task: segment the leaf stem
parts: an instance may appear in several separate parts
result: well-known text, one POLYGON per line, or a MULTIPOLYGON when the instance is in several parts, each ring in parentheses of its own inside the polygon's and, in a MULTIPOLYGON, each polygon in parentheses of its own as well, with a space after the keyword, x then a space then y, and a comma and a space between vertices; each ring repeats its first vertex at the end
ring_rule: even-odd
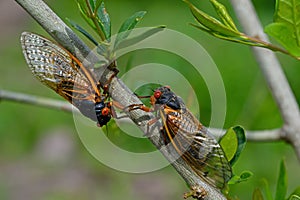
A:
POLYGON ((98 23, 98 21, 96 15, 96 9, 93 11, 90 4, 88 0, 85 0, 86 3, 88 8, 89 16, 92 20, 96 28, 96 31, 99 35, 102 41, 105 41, 106 39, 106 35, 105 37, 104 33, 98 23))
POLYGON ((254 42, 257 43, 261 44, 263 45, 259 47, 262 47, 267 48, 274 51, 277 51, 290 56, 296 58, 294 59, 300 60, 300 57, 295 56, 291 54, 286 50, 278 46, 277 46, 265 41, 258 38, 249 36, 245 34, 242 35, 249 40, 254 42))

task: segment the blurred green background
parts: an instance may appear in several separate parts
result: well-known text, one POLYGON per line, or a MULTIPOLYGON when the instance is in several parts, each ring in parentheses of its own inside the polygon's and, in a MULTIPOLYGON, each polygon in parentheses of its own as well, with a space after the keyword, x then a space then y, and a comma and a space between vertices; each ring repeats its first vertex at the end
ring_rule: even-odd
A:
MULTIPOLYGON (((143 199, 147 200, 174 199, 182 199, 182 195, 188 189, 183 181, 171 166, 151 173, 139 174, 123 173, 109 168, 97 161, 85 148, 77 134, 73 119, 70 113, 7 101, 0 101, 0 199, 43 199, 47 200, 62 199, 143 199)), ((187 24, 194 21, 186 5, 180 0, 149 1, 141 0, 113 0, 105 2, 112 21, 113 33, 117 31, 123 21, 137 11, 144 10, 148 13, 137 27, 164 25, 171 29, 179 31, 197 40, 208 52, 216 64, 222 76, 225 86, 227 98, 227 109, 224 129, 239 124, 250 130, 257 130, 279 128, 282 124, 282 120, 262 75, 248 47, 219 40, 199 31, 187 24)), ((1 27, 0 38, 0 89, 2 89, 63 100, 59 96, 36 80, 30 72, 23 57, 19 40, 21 32, 26 31, 34 32, 49 37, 31 17, 14 1, 0 1, 0 23, 1 27)), ((284 142, 262 143, 249 142, 234 169, 238 174, 244 170, 250 170, 255 174, 249 181, 231 187, 230 195, 243 199, 251 199, 252 191, 257 187, 262 188, 262 178, 267 179, 274 192, 279 166, 280 159, 285 158, 288 172, 288 194, 300 184, 299 164, 292 148, 284 142)), ((185 64, 181 59, 173 59, 161 52, 150 53, 146 51, 141 53, 119 59, 119 66, 134 65, 150 62, 158 62, 179 68, 185 64)), ((108 127, 107 137, 111 140, 125 149, 140 152, 153 149, 152 145, 147 141, 142 141, 122 135, 111 121, 108 127)), ((62 19, 69 18, 86 27, 73 0, 50 0, 46 1, 62 19)), ((300 96, 299 62, 286 56, 278 55, 295 95, 299 101, 300 96)), ((209 124, 210 114, 210 96, 202 79, 191 81, 200 102, 201 122, 205 125, 209 124)), ((264 25, 271 23, 275 5, 275 1, 267 0, 253 0, 254 4, 261 20, 264 25)), ((197 5, 213 14, 212 6, 206 1, 197 1, 197 5)), ((232 14, 232 9, 227 1, 220 1, 225 4, 232 14)), ((120 69, 122 74, 125 69, 120 69)), ((179 84, 178 87, 185 87, 179 84)))

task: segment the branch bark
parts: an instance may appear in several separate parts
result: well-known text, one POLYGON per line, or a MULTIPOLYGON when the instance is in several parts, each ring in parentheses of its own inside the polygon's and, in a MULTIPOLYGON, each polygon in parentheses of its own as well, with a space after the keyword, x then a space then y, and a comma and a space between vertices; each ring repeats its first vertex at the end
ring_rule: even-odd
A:
POLYGON ((65 101, 53 100, 54 99, 39 97, 22 93, 12 92, 10 91, 0 90, 0 100, 8 100, 17 102, 30 104, 40 106, 49 108, 54 109, 61 110, 69 112, 76 110, 79 112, 76 108, 69 103, 65 101))
MULTIPOLYGON (((276 57, 274 52, 266 49, 256 47, 252 47, 253 53, 266 80, 274 99, 276 102, 282 116, 284 123, 280 133, 280 137, 288 142, 293 145, 300 162, 300 116, 299 107, 297 102, 288 82, 280 64, 276 57)), ((263 28, 260 22, 252 4, 250 0, 230 0, 232 5, 243 28, 246 34, 251 36, 258 37, 263 40, 269 42, 268 36, 264 33, 263 28)))
MULTIPOLYGON (((74 55, 81 61, 86 61, 87 55, 90 59, 90 50, 56 14, 41 0, 16 0, 43 28, 59 43, 74 55)), ((189 186, 201 186, 207 193, 205 199, 218 200, 226 199, 220 191, 201 180, 197 174, 181 159, 174 161, 172 157, 163 146, 159 136, 159 129, 154 129, 149 139, 162 153, 171 163, 178 173, 179 173, 189 186)), ((112 99, 125 106, 141 103, 139 99, 126 87, 122 81, 115 77, 110 84, 109 93, 112 99)), ((145 134, 147 131, 147 124, 150 119, 154 117, 153 114, 144 112, 139 110, 135 110, 127 114, 145 134)), ((108 78, 111 73, 107 72, 100 80, 102 84, 106 83, 108 78)), ((93 59, 92 63, 94 63, 93 59)))
MULTIPOLYGON (((267 142, 278 141, 282 140, 281 136, 282 132, 282 129, 278 128, 279 129, 261 130, 245 130, 247 141, 260 142, 267 142)), ((226 130, 222 129, 214 128, 209 128, 210 132, 214 134, 216 137, 220 136, 220 134, 216 134, 218 133, 222 133, 221 134, 222 135, 226 133, 226 130)))

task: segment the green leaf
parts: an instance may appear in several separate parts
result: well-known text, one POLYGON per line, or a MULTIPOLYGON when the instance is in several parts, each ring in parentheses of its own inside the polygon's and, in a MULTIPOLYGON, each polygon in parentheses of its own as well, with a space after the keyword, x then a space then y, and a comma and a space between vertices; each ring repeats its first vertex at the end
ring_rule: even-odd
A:
POLYGON ((79 10, 80 11, 82 15, 86 15, 87 17, 88 14, 87 7, 84 1, 82 0, 76 0, 79 10))
POLYGON ((268 183, 266 179, 261 180, 263 181, 263 183, 266 195, 267 199, 268 200, 274 200, 272 196, 272 194, 268 183))
POLYGON ((264 30, 266 33, 274 38, 286 49, 293 55, 296 56, 300 56, 300 47, 295 39, 294 35, 294 31, 292 27, 284 23, 273 23, 268 25, 267 25, 264 30))
POLYGON ((106 39, 110 39, 111 35, 111 23, 109 15, 107 11, 106 10, 104 2, 103 1, 97 11, 98 22, 101 28, 105 35, 106 39))
POLYGON ((287 199, 290 200, 300 200, 300 196, 296 195, 292 195, 287 199))
POLYGON ((126 20, 125 21, 121 26, 116 37, 115 44, 114 43, 114 48, 116 48, 119 44, 122 41, 127 38, 131 31, 144 16, 146 13, 146 11, 139 11, 130 17, 126 20))
POLYGON ((239 175, 235 175, 229 180, 228 184, 232 185, 235 184, 243 182, 249 180, 249 178, 253 176, 253 173, 249 171, 244 171, 239 175))
MULTIPOLYGON (((273 51, 278 51, 291 56, 299 60, 300 60, 300 56, 298 44, 293 43, 294 38, 286 38, 282 32, 278 32, 272 29, 272 26, 268 27, 267 31, 279 38, 282 38, 281 44, 287 48, 285 49, 290 49, 290 52, 282 48, 269 43, 263 41, 258 38, 248 36, 237 29, 231 17, 228 13, 224 5, 223 5, 216 0, 210 0, 216 11, 218 15, 222 21, 220 21, 202 11, 198 9, 191 3, 187 0, 182 0, 189 5, 191 11, 195 18, 199 23, 199 25, 191 24, 195 27, 201 30, 206 32, 211 35, 220 39, 238 43, 252 46, 256 46, 269 49, 273 51)), ((297 25, 300 26, 300 21, 297 25)), ((289 30, 283 29, 287 32, 289 30)), ((285 0, 288 1, 294 1, 292 0, 285 0)))
POLYGON ((238 142, 235 131, 234 131, 232 127, 230 128, 229 128, 225 134, 221 139, 220 142, 219 142, 225 154, 228 161, 231 161, 233 158, 237 150, 238 146, 238 142))
POLYGON ((239 31, 238 30, 231 17, 227 11, 226 7, 222 4, 220 3, 216 0, 210 0, 210 1, 214 7, 218 15, 222 20, 225 25, 229 28, 235 31, 239 31))
POLYGON ((109 59, 110 55, 109 45, 105 44, 107 43, 103 43, 98 45, 96 50, 98 54, 99 54, 103 56, 107 59, 109 59))
POLYGON ((239 183, 240 176, 236 175, 233 175, 230 180, 229 180, 227 184, 229 185, 233 185, 239 183))
POLYGON ((198 9, 192 4, 187 0, 184 0, 189 6, 192 13, 198 22, 204 27, 212 32, 214 32, 218 33, 222 35, 233 37, 237 37, 241 36, 241 33, 226 26, 216 19, 210 16, 202 11, 198 9))
POLYGON ((159 32, 164 30, 166 26, 162 25, 162 26, 155 27, 150 29, 139 35, 131 38, 128 38, 124 40, 119 43, 118 48, 119 49, 134 45, 146 39, 159 32))
POLYGON ((89 39, 94 45, 98 46, 98 43, 88 32, 75 22, 70 19, 67 19, 71 25, 73 27, 89 39))
POLYGON ((89 4, 93 12, 95 9, 95 3, 97 3, 93 0, 89 0, 89 4))
POLYGON ((84 19, 89 25, 90 26, 94 29, 96 29, 96 28, 93 22, 89 17, 89 14, 88 9, 84 1, 77 0, 78 10, 79 8, 80 13, 84 19))
POLYGON ((238 159, 241 153, 244 148, 246 143, 246 139, 244 129, 240 126, 236 126, 227 130, 227 131, 220 141, 220 144, 226 156, 232 167, 234 164, 238 159))
POLYGON ((240 176, 241 181, 245 181, 249 179, 249 178, 253 176, 253 173, 249 171, 243 171, 241 175, 240 176))
POLYGON ((103 0, 89 0, 89 5, 93 13, 97 13, 94 11, 97 11, 101 4, 102 4, 103 0))
POLYGON ((261 190, 259 188, 255 188, 255 189, 252 195, 252 200, 264 200, 261 190))
POLYGON ((289 197, 288 199, 291 200, 291 199, 295 200, 298 199, 296 200, 300 199, 300 186, 298 186, 289 197))
POLYGON ((95 10, 99 10, 97 9, 101 6, 104 1, 102 0, 94 0, 95 8, 95 10))
POLYGON ((268 34, 274 38, 283 46, 294 56, 300 56, 300 11, 299 13, 300 5, 300 0, 276 0, 276 7, 274 17, 274 23, 267 26, 265 30, 268 34))
POLYGON ((285 199, 286 194, 287 190, 287 178, 285 164, 284 160, 282 160, 280 164, 279 176, 278 178, 276 190, 275 200, 281 200, 285 199))
POLYGON ((234 127, 233 128, 233 129, 235 133, 237 138, 238 146, 236 152, 234 156, 230 161, 231 166, 235 165, 234 164, 238 159, 246 144, 246 138, 244 129, 240 126, 236 126, 234 127))

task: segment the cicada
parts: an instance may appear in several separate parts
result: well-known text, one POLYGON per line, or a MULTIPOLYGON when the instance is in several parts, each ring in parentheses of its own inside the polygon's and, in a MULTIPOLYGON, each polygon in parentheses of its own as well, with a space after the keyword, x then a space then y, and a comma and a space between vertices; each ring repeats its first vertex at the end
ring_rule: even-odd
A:
POLYGON ((192 168, 201 179, 212 186, 221 190, 224 189, 232 175, 231 167, 221 147, 213 136, 206 127, 202 125, 199 121, 187 108, 182 99, 173 92, 167 87, 163 86, 156 89, 150 99, 151 107, 147 107, 143 105, 131 105, 128 110, 141 109, 147 112, 157 112, 157 122, 160 118, 162 126, 160 133, 163 141, 172 156, 179 156, 192 168))
POLYGON ((26 32, 23 32, 21 36, 21 42, 24 56, 29 67, 34 76, 41 82, 53 90, 72 104, 79 109, 80 112, 85 116, 97 122, 97 125, 101 127, 108 123, 112 116, 112 102, 108 100, 109 96, 105 90, 102 94, 101 91, 101 85, 99 81, 97 81, 91 70, 83 66, 81 62, 67 50, 45 38, 35 34, 26 32))

